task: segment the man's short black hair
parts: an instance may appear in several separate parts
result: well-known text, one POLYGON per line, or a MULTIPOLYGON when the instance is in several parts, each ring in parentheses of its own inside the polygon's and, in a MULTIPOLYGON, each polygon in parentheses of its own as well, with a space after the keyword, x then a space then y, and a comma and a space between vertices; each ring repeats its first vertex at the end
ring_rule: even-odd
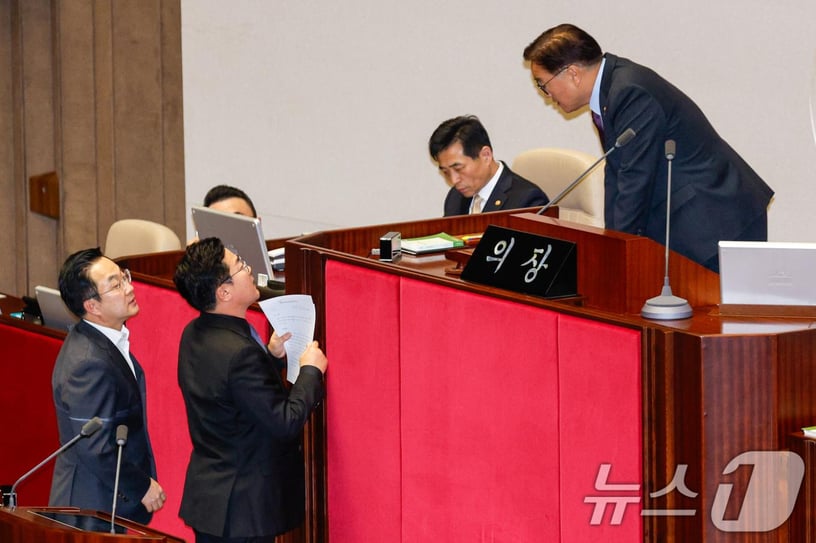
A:
POLYGON ((239 198, 244 200, 251 209, 253 218, 257 218, 257 213, 254 204, 247 194, 242 189, 227 185, 217 185, 210 189, 205 196, 203 204, 205 207, 209 207, 214 203, 231 198, 239 198))
POLYGON ((488 134, 481 122, 475 115, 465 115, 446 120, 433 132, 429 142, 429 151, 432 158, 436 161, 440 153, 456 142, 461 143, 465 156, 476 159, 484 146, 492 148, 488 134))
POLYGON ((552 74, 571 64, 587 66, 599 63, 603 55, 601 47, 593 37, 583 30, 572 24, 561 24, 545 31, 526 47, 523 54, 525 60, 543 68, 552 74))
POLYGON ((185 300, 195 309, 202 312, 212 310, 216 304, 216 289, 230 277, 229 268, 224 261, 225 253, 225 247, 219 238, 211 237, 192 243, 186 248, 185 253, 176 268, 173 279, 178 291, 185 300))
POLYGON ((89 270, 94 263, 104 256, 100 248, 96 247, 78 251, 70 255, 64 263, 59 273, 58 282, 61 297, 68 309, 78 317, 82 318, 85 314, 84 301, 93 298, 98 298, 99 294, 96 286, 89 274, 89 270))

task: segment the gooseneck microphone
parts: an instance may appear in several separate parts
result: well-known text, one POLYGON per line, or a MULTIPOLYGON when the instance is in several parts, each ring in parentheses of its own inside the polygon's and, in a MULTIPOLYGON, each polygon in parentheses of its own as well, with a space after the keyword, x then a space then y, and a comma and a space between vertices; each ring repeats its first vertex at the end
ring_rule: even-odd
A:
POLYGON ((636 133, 631 127, 625 130, 616 140, 614 145, 610 148, 588 168, 583 172, 571 183, 562 191, 539 210, 537 214, 541 215, 548 209, 559 202, 592 172, 598 164, 611 154, 615 150, 625 145, 635 137, 636 133))
POLYGON ((118 425, 116 431, 116 443, 118 447, 118 452, 115 476, 112 507, 110 526, 110 533, 115 534, 115 519, 120 473, 122 454, 122 450, 127 441, 128 431, 128 427, 125 425, 118 425))
POLYGON ((7 495, 9 500, 7 505, 12 509, 17 506, 17 500, 16 487, 52 459, 60 454, 73 445, 82 438, 88 437, 98 431, 102 426, 102 420, 98 417, 94 417, 83 425, 79 433, 42 461, 26 473, 15 482, 7 495))
POLYGON ((665 242, 665 262, 664 283, 660 295, 647 300, 642 308, 641 315, 645 318, 657 320, 671 320, 691 318, 693 310, 685 299, 672 295, 669 279, 669 260, 671 196, 671 184, 672 162, 675 157, 676 146, 675 141, 670 139, 665 142, 665 156, 668 162, 667 181, 666 227, 665 242))

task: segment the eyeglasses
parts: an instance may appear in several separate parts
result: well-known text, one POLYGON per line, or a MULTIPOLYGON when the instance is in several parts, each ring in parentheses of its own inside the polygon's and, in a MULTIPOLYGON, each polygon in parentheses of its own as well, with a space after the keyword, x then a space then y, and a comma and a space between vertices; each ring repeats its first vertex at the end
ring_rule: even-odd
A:
POLYGON ((131 272, 127 269, 122 269, 120 277, 118 281, 112 286, 107 290, 99 294, 100 297, 112 292, 122 290, 123 286, 131 284, 132 280, 131 272))
POLYGON ((243 258, 236 254, 236 259, 240 266, 241 266, 239 270, 231 274, 221 282, 221 284, 232 281, 235 276, 243 271, 246 271, 251 274, 251 267, 243 258))
POLYGON ((554 75, 543 84, 536 80, 535 82, 538 89, 544 94, 549 97, 551 97, 550 93, 546 88, 549 83, 568 68, 570 65, 568 64, 559 69, 554 75))

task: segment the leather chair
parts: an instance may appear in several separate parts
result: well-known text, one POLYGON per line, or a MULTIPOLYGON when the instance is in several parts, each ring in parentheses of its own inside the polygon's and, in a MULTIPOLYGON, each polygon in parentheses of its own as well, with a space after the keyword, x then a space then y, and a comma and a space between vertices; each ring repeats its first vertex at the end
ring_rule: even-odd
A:
MULTIPOLYGON (((598 158, 577 150, 554 148, 538 148, 525 151, 516 156, 511 167, 514 172, 539 185, 549 198, 553 199, 583 172, 595 162, 598 158)), ((604 161, 602 161, 588 176, 558 203, 560 218, 565 220, 604 228, 604 161)))
POLYGON ((124 256, 174 250, 178 250, 182 248, 181 240, 169 227, 152 221, 137 219, 123 219, 113 223, 108 231, 104 249, 105 256, 112 259, 124 256))

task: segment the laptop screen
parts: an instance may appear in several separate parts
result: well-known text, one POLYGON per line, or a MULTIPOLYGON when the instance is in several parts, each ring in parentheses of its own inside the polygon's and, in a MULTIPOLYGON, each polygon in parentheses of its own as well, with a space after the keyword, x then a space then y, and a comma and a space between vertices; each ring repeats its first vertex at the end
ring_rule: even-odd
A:
POLYGON ((257 286, 267 286, 269 280, 275 279, 270 263, 267 249, 259 219, 233 213, 227 213, 200 206, 194 206, 191 211, 198 238, 203 239, 210 237, 218 237, 225 246, 242 257, 251 266, 257 286))
POLYGON ((721 304, 772 305, 816 305, 816 243, 780 242, 753 242, 719 241, 721 304))
POLYGON ((70 330, 79 319, 67 308, 62 299, 59 290, 39 285, 35 287, 35 293, 42 317, 43 323, 46 326, 64 331, 70 330))

